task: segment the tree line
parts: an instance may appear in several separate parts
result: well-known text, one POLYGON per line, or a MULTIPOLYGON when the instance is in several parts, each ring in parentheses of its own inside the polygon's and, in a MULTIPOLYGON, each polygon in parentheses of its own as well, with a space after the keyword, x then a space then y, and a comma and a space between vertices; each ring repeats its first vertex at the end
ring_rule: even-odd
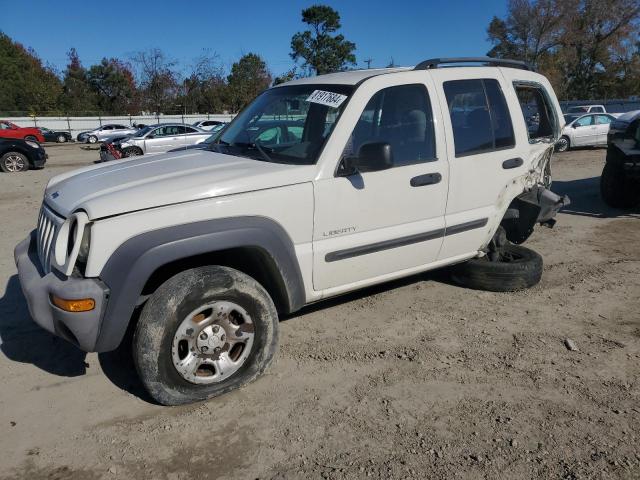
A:
POLYGON ((494 47, 488 52, 488 56, 518 59, 527 62, 549 78, 558 97, 563 100, 580 100, 617 98, 621 99, 640 95, 640 43, 639 30, 640 0, 508 0, 505 18, 494 17, 488 27, 488 38, 494 47))
MULTIPOLYGON (((21 114, 37 114, 109 115, 149 113, 236 113, 265 88, 295 78, 344 70, 356 66, 355 45, 340 33, 340 14, 329 6, 315 5, 302 11, 301 20, 308 28, 293 35, 290 43, 292 68, 278 77, 273 76, 264 59, 256 53, 246 53, 226 70, 215 51, 203 50, 186 69, 157 48, 137 52, 124 59, 106 57, 96 64, 85 67, 76 48, 69 49, 67 66, 60 72, 43 62, 33 49, 27 48, 0 31, 0 113, 4 115, 21 114)), ((626 98, 640 93, 640 45, 639 32, 640 0, 507 0, 507 14, 502 18, 494 17, 487 28, 488 38, 492 46, 488 56, 521 59, 534 66, 549 78, 559 98, 564 100, 579 99, 626 98)))
POLYGON ((264 59, 255 53, 247 53, 231 65, 229 72, 225 70, 218 54, 210 50, 204 50, 185 70, 157 47, 133 53, 126 59, 105 57, 95 65, 85 66, 76 48, 69 49, 67 66, 61 73, 43 62, 35 51, 16 42, 0 31, 0 113, 7 115, 18 114, 53 114, 94 115, 98 113, 110 115, 149 113, 208 113, 237 112, 270 85, 302 76, 340 70, 356 65, 355 51, 356 45, 337 33, 341 26, 339 13, 327 6, 315 5, 302 11, 302 20, 311 29, 292 35, 290 57, 295 63, 293 68, 280 77, 273 77, 264 59))

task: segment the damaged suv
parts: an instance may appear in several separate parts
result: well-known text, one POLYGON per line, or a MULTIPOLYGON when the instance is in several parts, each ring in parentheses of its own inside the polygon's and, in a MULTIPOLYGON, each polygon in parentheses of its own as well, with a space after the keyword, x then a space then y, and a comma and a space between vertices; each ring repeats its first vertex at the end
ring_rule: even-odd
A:
POLYGON ((54 177, 46 189, 37 227, 14 251, 20 279, 32 316, 39 325, 88 351, 106 352, 120 346, 129 327, 137 372, 154 400, 171 406, 206 399, 235 389, 259 376, 271 364, 278 342, 278 318, 326 298, 415 273, 451 265, 454 279, 469 287, 503 291, 527 288, 540 280, 542 257, 522 245, 537 224, 553 225, 555 213, 569 201, 552 193, 549 163, 563 124, 560 106, 548 81, 521 62, 482 58, 426 60, 415 67, 344 72, 290 81, 265 91, 237 117, 208 149, 177 152, 85 168, 54 177), (276 125, 266 134, 264 126, 276 120, 291 120, 286 131, 276 125), (523 112, 536 111, 536 125, 527 124, 523 112))

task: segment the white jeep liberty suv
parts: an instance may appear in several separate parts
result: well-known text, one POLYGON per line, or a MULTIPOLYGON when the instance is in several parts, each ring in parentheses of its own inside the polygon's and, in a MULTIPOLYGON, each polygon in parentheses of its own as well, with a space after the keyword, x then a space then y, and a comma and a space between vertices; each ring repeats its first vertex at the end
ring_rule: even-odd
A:
POLYGON ((550 193, 550 159, 564 120, 550 82, 520 62, 483 57, 427 60, 414 67, 344 72, 291 81, 266 90, 241 112, 208 150, 192 150, 89 167, 57 176, 47 185, 37 227, 14 251, 20 279, 33 319, 42 327, 88 351, 106 352, 119 346, 128 328, 134 329, 132 345, 137 372, 153 398, 164 405, 176 405, 214 397, 255 379, 271 364, 278 340, 278 314, 290 314, 313 302, 381 282, 452 264, 454 279, 471 288, 509 290, 529 287, 540 280, 542 264, 539 254, 521 246, 537 223, 553 225, 555 213, 569 200, 550 193), (523 111, 539 115, 536 125, 527 124, 523 111))

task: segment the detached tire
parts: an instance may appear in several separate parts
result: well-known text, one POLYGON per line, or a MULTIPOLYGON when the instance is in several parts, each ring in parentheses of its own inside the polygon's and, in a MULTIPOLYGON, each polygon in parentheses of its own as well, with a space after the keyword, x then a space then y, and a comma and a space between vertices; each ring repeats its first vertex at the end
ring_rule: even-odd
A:
POLYGON ((507 292, 527 289, 539 283, 542 275, 543 265, 542 257, 536 252, 520 245, 509 244, 503 247, 500 261, 490 261, 487 256, 476 258, 452 267, 451 274, 453 280, 460 285, 473 289, 500 292, 507 292))
POLYGON ((635 207, 640 201, 640 193, 638 193, 639 185, 631 179, 625 176, 624 171, 618 166, 613 163, 607 162, 604 167, 600 180, 600 193, 605 203, 611 207, 625 209, 635 207))
POLYGON ((179 405, 205 400, 241 387, 261 375, 271 363, 277 347, 278 335, 278 318, 276 309, 266 290, 250 276, 229 267, 208 266, 188 270, 175 275, 159 287, 143 307, 133 338, 133 355, 136 369, 145 387, 154 399, 163 405, 179 405))

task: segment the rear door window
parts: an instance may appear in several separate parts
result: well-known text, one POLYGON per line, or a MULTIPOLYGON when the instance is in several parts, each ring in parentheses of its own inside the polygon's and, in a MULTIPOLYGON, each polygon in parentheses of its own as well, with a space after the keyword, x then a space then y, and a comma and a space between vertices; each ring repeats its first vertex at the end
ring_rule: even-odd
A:
POLYGON ((609 124, 612 122, 613 118, 607 115, 597 115, 597 123, 600 124, 609 124))
POLYGON ((456 157, 476 154, 513 147, 515 142, 511 119, 504 95, 498 81, 494 79, 476 79, 472 80, 464 80, 448 81, 443 84, 452 123, 456 157))

